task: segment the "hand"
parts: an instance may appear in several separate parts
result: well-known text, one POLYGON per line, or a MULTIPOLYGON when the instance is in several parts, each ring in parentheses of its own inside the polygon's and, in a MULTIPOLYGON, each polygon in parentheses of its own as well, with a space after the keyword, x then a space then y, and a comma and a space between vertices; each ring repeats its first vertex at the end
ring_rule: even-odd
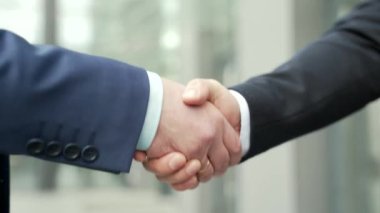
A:
MULTIPOLYGON (((240 142, 238 136, 234 130, 217 109, 209 103, 202 103, 201 106, 191 107, 185 105, 182 99, 183 87, 177 83, 167 80, 163 80, 164 88, 164 93, 163 108, 157 133, 153 142, 146 154, 149 159, 154 159, 162 157, 167 154, 175 151, 183 153, 187 159, 196 159, 200 162, 190 161, 184 169, 170 175, 160 167, 153 167, 154 164, 144 163, 147 169, 156 173, 157 178, 163 181, 170 183, 174 187, 182 184, 194 178, 190 178, 184 181, 186 175, 194 175, 198 172, 195 166, 190 165, 198 165, 201 161, 202 172, 206 178, 215 175, 222 175, 230 165, 235 165, 240 161, 241 155, 241 151, 240 142)), ((193 182, 195 184, 189 184, 185 187, 190 188, 198 184, 193 182)), ((143 154, 139 153, 136 158, 142 160, 138 156, 143 154)), ((169 158, 162 158, 164 160, 169 158)), ((156 162, 151 160, 150 162, 156 162)), ((173 173, 177 171, 173 170, 173 173)), ((176 188, 181 189, 181 187, 176 188)))
MULTIPOLYGON (((240 113, 239 106, 235 99, 226 88, 214 80, 208 80, 198 79, 189 82, 183 94, 183 100, 187 105, 199 106, 205 104, 207 100, 210 102, 221 111, 228 121, 234 128, 238 134, 240 131, 240 113)), ((159 180, 170 183, 176 182, 172 187, 178 190, 182 190, 195 187, 199 184, 195 182, 195 175, 190 172, 192 167, 195 168, 200 162, 189 161, 186 165, 185 157, 179 153, 172 153, 164 157, 156 159, 152 159, 148 161, 144 161, 144 166, 150 171, 154 172, 157 176, 159 180), (171 168, 169 165, 176 165, 171 168)), ((206 168, 214 165, 209 164, 197 174, 199 181, 204 182, 208 181, 215 174, 211 172, 212 168, 206 168)), ((146 156, 142 153, 137 153, 135 158, 140 161, 144 160, 146 156)), ((239 152, 234 154, 236 158, 241 159, 241 154, 240 141, 239 144, 239 152)))
POLYGON ((203 104, 207 101, 214 105, 224 116, 233 128, 240 134, 241 121, 240 114, 240 109, 238 104, 236 100, 226 88, 217 81, 212 79, 194 79, 188 83, 183 94, 183 99, 184 103, 188 105, 199 106, 203 104))
POLYGON ((135 160, 142 162, 145 168, 155 174, 157 179, 162 182, 170 184, 175 190, 182 191, 187 189, 191 189, 196 188, 199 184, 196 173, 201 169, 201 164, 199 160, 193 160, 187 161, 186 157, 182 153, 178 152, 174 152, 167 154, 161 158, 151 159, 147 160, 145 152, 139 151, 135 153, 135 160))

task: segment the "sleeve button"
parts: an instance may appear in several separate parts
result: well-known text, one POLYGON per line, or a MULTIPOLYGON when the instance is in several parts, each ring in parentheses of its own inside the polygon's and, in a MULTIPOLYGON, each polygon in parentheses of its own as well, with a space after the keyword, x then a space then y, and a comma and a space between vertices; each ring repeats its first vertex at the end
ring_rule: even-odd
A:
POLYGON ((46 155, 50 157, 56 157, 60 155, 62 151, 62 146, 60 142, 56 141, 51 141, 47 144, 46 151, 46 155))
POLYGON ((63 152, 63 156, 68 160, 75 160, 79 158, 80 156, 81 150, 79 146, 75 144, 71 143, 66 145, 63 152))
POLYGON ((84 149, 82 151, 82 159, 86 162, 93 162, 97 160, 99 156, 99 154, 98 149, 93 146, 87 145, 89 146, 84 147, 84 149))
POLYGON ((28 141, 26 146, 27 150, 27 152, 31 155, 39 155, 43 153, 45 145, 45 143, 42 139, 38 138, 33 138, 28 141))

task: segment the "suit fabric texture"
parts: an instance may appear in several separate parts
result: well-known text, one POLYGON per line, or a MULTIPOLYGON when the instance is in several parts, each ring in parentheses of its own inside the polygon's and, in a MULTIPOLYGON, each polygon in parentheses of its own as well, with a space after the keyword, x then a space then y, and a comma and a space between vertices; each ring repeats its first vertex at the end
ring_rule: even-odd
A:
POLYGON ((4 30, 0 30, 0 97, 1 101, 0 108, 0 206, 1 212, 9 212, 9 155, 14 154, 30 155, 41 159, 83 167, 117 173, 129 171, 135 149, 144 121, 149 98, 149 81, 146 70, 109 59, 78 53, 54 46, 38 46, 32 45, 15 34, 4 30))
POLYGON ((318 129, 338 120, 360 109, 370 102, 378 98, 380 94, 380 0, 373 0, 364 2, 355 7, 350 14, 335 24, 333 28, 326 33, 318 40, 305 48, 298 53, 289 61, 268 74, 252 78, 242 84, 232 87, 245 97, 249 105, 251 122, 251 148, 243 159, 244 160, 261 153, 286 141, 318 129))

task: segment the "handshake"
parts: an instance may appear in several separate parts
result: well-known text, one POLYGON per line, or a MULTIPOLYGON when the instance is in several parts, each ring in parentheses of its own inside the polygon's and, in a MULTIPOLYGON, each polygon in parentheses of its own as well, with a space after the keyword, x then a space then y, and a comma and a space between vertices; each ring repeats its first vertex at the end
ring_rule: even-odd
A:
POLYGON ((144 167, 149 171, 154 173, 159 181, 170 184, 174 189, 182 191, 183 190, 196 188, 200 182, 208 182, 212 177, 224 174, 228 167, 238 164, 242 157, 242 148, 239 137, 241 125, 240 110, 238 102, 229 90, 214 80, 198 79, 190 81, 186 87, 170 80, 163 79, 163 99, 162 110, 160 119, 156 134, 152 143, 146 151, 136 151, 134 158, 138 161, 143 163, 144 167))

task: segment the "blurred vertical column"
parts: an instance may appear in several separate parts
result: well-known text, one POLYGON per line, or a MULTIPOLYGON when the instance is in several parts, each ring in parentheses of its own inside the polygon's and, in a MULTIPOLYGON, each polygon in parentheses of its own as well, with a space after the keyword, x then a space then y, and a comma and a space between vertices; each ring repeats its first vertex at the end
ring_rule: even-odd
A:
MULTIPOLYGON (((297 194, 297 212, 319 213, 324 212, 329 212, 329 201, 331 198, 328 187, 328 159, 327 155, 328 146, 326 138, 326 131, 319 131, 297 139, 295 158, 296 156, 297 194)), ((303 49, 303 47, 319 37, 331 24, 335 20, 336 12, 336 6, 335 1, 327 0, 294 0, 294 46, 295 50, 303 49)))
MULTIPOLYGON (((44 39, 43 43, 48 44, 57 44, 57 0, 43 0, 43 10, 44 14, 43 19, 43 28, 44 36, 43 34, 44 39)), ((57 185, 57 180, 58 164, 54 163, 43 161, 40 166, 40 171, 38 174, 40 177, 36 180, 38 180, 38 185, 39 189, 43 190, 47 190, 51 191, 56 189, 57 185)))
POLYGON ((181 1, 180 8, 179 16, 180 22, 181 46, 180 53, 181 57, 180 60, 180 70, 177 71, 182 74, 178 75, 180 82, 185 82, 199 75, 199 57, 198 53, 200 47, 198 46, 199 42, 199 11, 197 10, 199 3, 198 1, 181 1))
MULTIPOLYGON (((301 142, 297 145, 298 212, 334 212, 338 213, 363 212, 375 212, 372 206, 371 199, 372 180, 370 176, 373 159, 370 155, 369 147, 370 143, 369 134, 368 111, 364 110, 328 128, 300 139, 301 142)), ((296 0, 295 37, 295 47, 298 49, 318 37, 325 31, 330 28, 337 18, 342 16, 349 12, 353 6, 359 1, 355 0, 326 0, 320 1, 306 0, 296 0)))
POLYGON ((45 24, 43 25, 44 31, 44 43, 51 44, 56 44, 57 42, 57 0, 43 0, 44 2, 43 6, 44 8, 43 13, 44 11, 43 23, 45 24))
POLYGON ((380 212, 380 202, 378 202, 380 199, 380 142, 379 144, 380 132, 379 130, 380 126, 379 118, 380 110, 380 103, 378 100, 376 103, 371 105, 368 111, 367 117, 369 121, 369 128, 368 132, 370 133, 369 136, 370 143, 368 148, 370 153, 370 163, 371 169, 369 174, 370 182, 368 187, 370 188, 370 200, 371 208, 372 212, 380 212))
MULTIPOLYGON (((291 56, 294 50, 294 0, 272 0, 262 1, 240 0, 237 2, 236 31, 237 29, 236 41, 236 61, 237 69, 240 73, 240 80, 242 81, 250 77, 271 71, 277 66, 291 56)), ((239 173, 237 199, 237 212, 242 213, 250 213, 254 212, 267 213, 277 212, 288 213, 293 213, 297 211, 296 189, 297 181, 296 172, 295 143, 288 143, 249 160, 238 167, 239 173)), ((253 140, 252 147, 256 146, 253 140)))
MULTIPOLYGON (((299 143, 287 144, 249 161, 242 166, 239 180, 240 187, 239 212, 316 212, 375 212, 379 210, 380 185, 378 155, 379 148, 378 143, 373 143, 378 137, 378 109, 375 105, 370 112, 365 110, 324 131, 320 131, 298 139, 299 143)), ((237 48, 237 63, 242 79, 265 72, 271 71, 279 62, 284 61, 295 51, 317 38, 334 22, 336 18, 348 12, 357 0, 288 0, 259 2, 239 0, 237 48)))

